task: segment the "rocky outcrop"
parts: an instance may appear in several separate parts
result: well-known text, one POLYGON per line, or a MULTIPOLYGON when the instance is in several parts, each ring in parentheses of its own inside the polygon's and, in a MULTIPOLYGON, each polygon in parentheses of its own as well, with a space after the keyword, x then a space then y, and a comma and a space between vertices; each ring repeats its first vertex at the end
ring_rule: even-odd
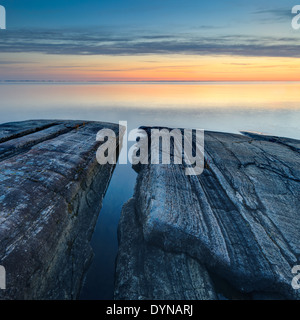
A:
POLYGON ((292 289, 291 282, 294 276, 291 271, 294 265, 300 264, 300 141, 284 138, 265 136, 253 133, 236 134, 213 132, 205 132, 205 168, 200 176, 185 176, 184 165, 175 164, 163 165, 140 165, 135 168, 139 171, 134 196, 124 207, 119 226, 119 251, 117 260, 115 298, 120 299, 212 299, 216 298, 241 299, 300 299, 299 291, 292 289))
POLYGON ((96 150, 100 143, 95 141, 97 132, 103 128, 110 128, 118 134, 118 125, 96 122, 68 121, 44 121, 27 121, 0 125, 0 264, 6 268, 6 290, 0 290, 0 298, 5 299, 74 299, 78 296, 84 274, 93 255, 89 242, 101 207, 102 200, 114 169, 113 165, 99 165, 96 160, 96 150))
POLYGON ((116 269, 117 278, 115 294, 116 299, 151 300, 165 300, 182 299, 191 300, 216 299, 216 294, 212 282, 205 268, 194 259, 183 252, 179 253, 172 253, 165 251, 162 247, 146 243, 144 239, 142 229, 138 222, 138 217, 136 216, 135 203, 134 199, 130 199, 124 206, 121 217, 119 230, 120 247, 116 269))

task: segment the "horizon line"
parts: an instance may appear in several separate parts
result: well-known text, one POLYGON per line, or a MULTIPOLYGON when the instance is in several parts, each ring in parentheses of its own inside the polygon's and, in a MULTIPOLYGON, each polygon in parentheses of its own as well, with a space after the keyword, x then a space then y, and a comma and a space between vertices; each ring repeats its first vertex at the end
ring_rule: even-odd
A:
POLYGON ((123 83, 130 83, 128 82, 137 83, 150 83, 148 82, 163 83, 168 82, 181 83, 185 82, 189 83, 193 82, 194 83, 200 83, 198 82, 205 83, 218 83, 222 82, 231 83, 240 82, 238 83, 245 82, 300 82, 300 78, 299 80, 52 80, 22 79, 6 79, 4 80, 0 80, 0 83, 7 83, 24 82, 31 83, 29 82, 36 83, 114 83, 118 82, 123 83))

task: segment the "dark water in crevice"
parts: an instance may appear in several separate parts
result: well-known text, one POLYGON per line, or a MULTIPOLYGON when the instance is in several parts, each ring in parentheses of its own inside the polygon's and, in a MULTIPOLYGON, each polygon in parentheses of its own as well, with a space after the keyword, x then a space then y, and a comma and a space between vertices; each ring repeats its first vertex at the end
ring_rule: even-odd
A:
POLYGON ((118 248, 117 229, 122 207, 133 195, 134 188, 137 175, 130 164, 125 165, 117 164, 105 196, 103 202, 102 208, 91 240, 91 245, 95 255, 87 273, 81 292, 79 300, 109 300, 113 299, 115 263, 118 248))

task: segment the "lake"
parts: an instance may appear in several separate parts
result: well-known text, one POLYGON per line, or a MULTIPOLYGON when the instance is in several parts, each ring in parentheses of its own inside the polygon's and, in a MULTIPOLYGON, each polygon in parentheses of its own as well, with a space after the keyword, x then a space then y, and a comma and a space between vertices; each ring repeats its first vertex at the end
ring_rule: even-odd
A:
MULTIPOLYGON (((166 126, 176 128, 195 128, 207 130, 231 132, 237 133, 241 130, 257 131, 263 133, 300 139, 300 82, 248 83, 193 83, 168 82, 160 83, 133 83, 25 83, 0 83, 0 123, 33 119, 75 119, 112 122, 127 121, 129 130, 144 125, 166 126)), ((118 246, 117 241, 117 226, 123 204, 132 196, 136 177, 136 173, 132 169, 130 165, 122 165, 118 164, 106 194, 91 243, 94 250, 95 256, 87 275, 81 294, 80 299, 112 299, 113 295, 114 271, 114 264, 118 246)))
POLYGON ((30 83, 0 84, 0 123, 30 119, 71 119, 94 120, 114 122, 121 120, 127 120, 129 129, 144 125, 157 125, 175 127, 185 127, 219 131, 234 132, 241 130, 257 131, 269 134, 296 138, 300 138, 300 82, 248 83, 177 83, 170 83, 163 83, 30 83))

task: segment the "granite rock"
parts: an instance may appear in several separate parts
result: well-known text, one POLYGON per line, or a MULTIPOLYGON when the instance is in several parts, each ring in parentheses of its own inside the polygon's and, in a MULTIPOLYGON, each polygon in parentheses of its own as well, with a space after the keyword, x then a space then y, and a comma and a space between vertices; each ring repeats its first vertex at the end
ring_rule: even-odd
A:
MULTIPOLYGON (((253 133, 237 134, 214 132, 205 132, 205 168, 200 176, 186 176, 184 165, 171 164, 167 165, 140 165, 135 168, 139 172, 133 198, 130 202, 130 210, 134 212, 137 222, 128 225, 124 217, 120 219, 120 244, 116 272, 117 279, 115 292, 117 298, 130 299, 138 297, 175 298, 183 299, 187 297, 180 283, 180 279, 184 280, 186 288, 190 288, 199 280, 209 285, 200 297, 210 299, 214 297, 214 291, 219 293, 218 298, 223 296, 215 282, 224 282, 231 293, 238 293, 239 298, 260 299, 299 299, 299 292, 291 287, 291 283, 293 276, 291 269, 300 262, 300 166, 299 141, 293 139, 265 136, 253 133), (160 288, 162 295, 150 285, 144 288, 150 269, 161 279, 160 288), (169 270, 175 267, 187 271, 176 280, 168 278, 169 270), (189 261, 178 257, 189 257, 197 267, 198 280, 193 277, 195 270, 189 271, 189 261), (128 235, 136 233, 139 240, 128 242, 128 235), (162 263, 158 256, 168 257, 166 263, 162 263), (169 291, 170 281, 174 285, 173 290, 169 291), (140 263, 149 265, 143 270, 140 263), (211 290, 211 280, 216 284, 211 290), (164 294, 171 291, 175 296, 164 294), (143 259, 138 263, 142 251, 143 259), (127 286, 134 282, 135 286, 127 286)), ((123 210, 122 216, 128 215, 128 203, 123 210)), ((237 295, 228 294, 229 300, 237 295)), ((198 297, 193 293, 192 298, 198 297)))
POLYGON ((139 225, 134 199, 131 199, 124 205, 119 225, 118 234, 120 245, 118 256, 118 262, 116 266, 116 286, 114 295, 116 300, 183 300, 193 300, 216 299, 217 296, 213 287, 212 280, 204 267, 196 260, 184 253, 172 253, 165 251, 159 246, 152 245, 146 243, 143 236, 142 227, 139 225))
POLYGON ((101 207, 102 200, 114 169, 113 165, 99 165, 96 160, 96 151, 99 144, 96 140, 96 133, 103 128, 110 128, 118 134, 119 125, 97 122, 41 120, 0 124, 0 263, 6 270, 6 290, 0 290, 0 299, 77 299, 85 272, 93 255, 89 242, 101 207))

